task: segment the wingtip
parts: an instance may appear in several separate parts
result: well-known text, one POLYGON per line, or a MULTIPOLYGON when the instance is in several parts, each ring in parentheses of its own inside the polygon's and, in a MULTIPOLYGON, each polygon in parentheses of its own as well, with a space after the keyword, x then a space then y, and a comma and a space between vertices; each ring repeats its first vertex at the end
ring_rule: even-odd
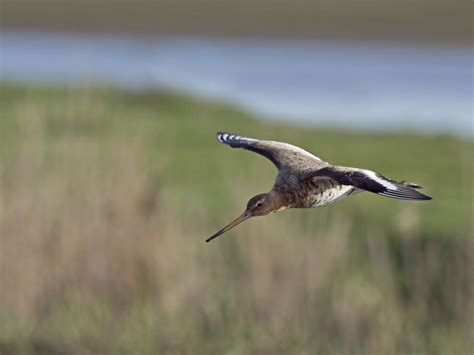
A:
POLYGON ((396 189, 388 189, 382 192, 378 193, 378 194, 389 197, 399 199, 406 200, 423 201, 432 200, 433 198, 418 191, 411 187, 398 183, 396 185, 396 189))
POLYGON ((230 134, 226 132, 222 132, 220 131, 216 133, 216 137, 219 142, 224 143, 227 138, 230 134))
POLYGON ((416 198, 414 198, 414 200, 427 201, 428 201, 433 199, 434 198, 430 196, 419 192, 417 190, 416 193, 417 191, 416 198))
POLYGON ((434 198, 430 196, 415 190, 413 190, 417 193, 416 195, 418 200, 427 200, 425 201, 431 200, 434 198))
POLYGON ((234 142, 237 140, 247 139, 249 138, 245 138, 236 134, 231 133, 227 132, 217 132, 216 136, 218 141, 225 144, 230 145, 233 147, 234 142))

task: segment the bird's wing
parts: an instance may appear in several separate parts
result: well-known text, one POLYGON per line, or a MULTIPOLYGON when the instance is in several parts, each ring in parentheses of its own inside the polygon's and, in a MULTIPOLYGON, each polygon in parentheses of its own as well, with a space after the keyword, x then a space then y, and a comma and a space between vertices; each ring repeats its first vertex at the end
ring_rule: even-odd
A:
POLYGON ((323 166, 328 164, 317 157, 299 147, 289 144, 280 142, 261 140, 240 136, 233 134, 221 132, 217 132, 217 140, 234 148, 243 148, 262 155, 271 160, 278 169, 285 167, 300 171, 323 166))
POLYGON ((344 185, 350 185, 366 191, 393 198, 407 200, 428 200, 432 199, 431 197, 414 190, 421 187, 413 183, 403 182, 398 182, 390 179, 378 173, 369 170, 337 166, 329 166, 321 169, 305 173, 304 178, 321 179, 330 178, 344 185))

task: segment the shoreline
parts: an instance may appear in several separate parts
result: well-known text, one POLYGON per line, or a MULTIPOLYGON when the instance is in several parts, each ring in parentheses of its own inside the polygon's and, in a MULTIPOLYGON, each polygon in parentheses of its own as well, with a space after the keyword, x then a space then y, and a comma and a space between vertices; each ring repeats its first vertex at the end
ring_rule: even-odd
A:
POLYGON ((120 1, 113 2, 108 0, 93 4, 87 2, 53 1, 38 2, 29 0, 7 0, 2 3, 1 29, 9 31, 28 30, 88 33, 154 35, 192 35, 212 37, 236 37, 301 38, 310 39, 380 41, 388 42, 445 44, 450 45, 472 45, 473 36, 471 19, 472 5, 469 1, 460 1, 453 4, 440 1, 415 0, 407 4, 374 3, 355 5, 352 1, 342 0, 336 3, 319 0, 311 3, 303 1, 293 3, 269 0, 264 0, 256 4, 249 2, 221 2, 214 0, 207 0, 170 2, 162 0, 154 1, 140 0, 136 2, 120 1))

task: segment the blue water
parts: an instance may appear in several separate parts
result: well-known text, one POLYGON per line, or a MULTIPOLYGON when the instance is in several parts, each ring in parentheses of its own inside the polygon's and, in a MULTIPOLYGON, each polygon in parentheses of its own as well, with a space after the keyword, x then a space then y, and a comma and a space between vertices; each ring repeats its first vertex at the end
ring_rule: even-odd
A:
POLYGON ((397 129, 427 132, 447 132, 473 136, 473 48, 459 47, 434 47, 426 46, 317 41, 246 39, 219 39, 180 37, 141 37, 4 32, 0 34, 1 52, 0 78, 17 81, 70 83, 76 85, 113 84, 133 89, 160 87, 169 88, 204 97, 226 101, 269 119, 287 120, 326 126, 343 126, 352 129, 371 129, 384 130, 397 129))

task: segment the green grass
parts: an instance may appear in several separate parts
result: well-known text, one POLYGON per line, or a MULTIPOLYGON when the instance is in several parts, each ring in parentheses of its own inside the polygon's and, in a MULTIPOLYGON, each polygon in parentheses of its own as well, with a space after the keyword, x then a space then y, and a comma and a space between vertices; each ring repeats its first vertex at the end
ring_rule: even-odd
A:
POLYGON ((11 353, 224 354, 296 353, 347 354, 351 353, 467 354, 474 309, 471 269, 474 265, 472 234, 472 142, 447 135, 430 136, 408 133, 359 133, 322 128, 304 128, 257 119, 232 107, 164 92, 131 93, 109 88, 31 87, 4 83, 0 88, 0 353, 11 353), (204 239, 241 212, 249 198, 272 187, 275 170, 264 158, 242 150, 233 150, 215 141, 216 130, 294 143, 335 164, 369 168, 393 178, 419 182, 434 199, 425 203, 399 201, 364 193, 323 209, 295 210, 247 222, 213 243, 205 244, 204 239))

